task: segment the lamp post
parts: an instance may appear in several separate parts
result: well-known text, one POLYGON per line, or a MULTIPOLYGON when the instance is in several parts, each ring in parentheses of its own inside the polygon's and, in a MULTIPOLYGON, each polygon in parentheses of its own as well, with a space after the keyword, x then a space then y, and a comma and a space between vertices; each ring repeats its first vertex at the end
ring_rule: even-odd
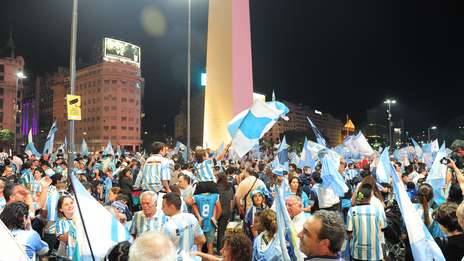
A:
POLYGON ((437 126, 430 126, 432 127, 428 127, 427 132, 428 130, 428 143, 432 142, 431 141, 431 130, 436 130, 437 128, 437 126))
POLYGON ((190 116, 190 106, 191 100, 190 102, 191 84, 191 0, 188 0, 188 41, 187 62, 187 155, 190 155, 190 150, 191 142, 190 138, 191 134, 190 121, 191 121, 190 116))
POLYGON ((388 107, 387 111, 388 115, 388 119, 389 127, 388 125, 389 133, 389 143, 390 149, 392 146, 392 125, 393 127, 392 119, 391 106, 392 104, 396 104, 396 100, 392 99, 386 99, 384 102, 385 105, 386 103, 388 107))
POLYGON ((13 150, 16 151, 17 147, 17 134, 18 114, 20 106, 18 99, 21 97, 18 97, 18 89, 20 82, 22 87, 23 82, 22 81, 27 78, 23 71, 18 71, 16 74, 16 80, 14 104, 14 126, 15 126, 13 134, 14 134, 13 150))
MULTIPOLYGON (((70 54, 70 95, 74 95, 75 91, 76 71, 76 62, 75 64, 76 56, 77 29, 78 7, 78 0, 73 0, 72 19, 71 31, 70 54)), ((74 156, 73 156, 75 152, 73 150, 75 143, 75 124, 74 120, 69 120, 69 139, 70 147, 68 159, 68 164, 69 168, 73 167, 74 156)))

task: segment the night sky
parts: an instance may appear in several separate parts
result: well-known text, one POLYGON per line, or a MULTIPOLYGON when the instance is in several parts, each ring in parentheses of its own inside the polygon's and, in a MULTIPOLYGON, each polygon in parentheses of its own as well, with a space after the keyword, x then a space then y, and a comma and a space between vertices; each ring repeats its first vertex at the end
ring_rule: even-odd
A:
MULTIPOLYGON (((366 121, 366 108, 382 107, 384 98, 393 97, 398 101, 393 110, 393 118, 405 118, 407 130, 423 129, 434 124, 443 125, 456 116, 463 115, 464 57, 464 9, 462 5, 444 1, 395 1, 257 0, 250 0, 254 86, 254 90, 269 95, 275 90, 277 98, 303 103, 344 120, 348 113, 358 125, 366 121)), ((79 0, 78 48, 77 55, 83 62, 88 62, 93 50, 103 37, 112 37, 139 45, 142 49, 142 76, 146 79, 145 94, 146 129, 153 131, 172 130, 174 117, 186 92, 187 14, 187 0, 79 0)), ((69 67, 69 44, 71 20, 71 0, 6 0, 0 6, 0 48, 7 43, 11 25, 16 46, 16 54, 25 57, 27 74, 33 77, 55 71, 58 66, 69 67)), ((208 0, 192 0, 192 84, 194 91, 199 91, 199 75, 205 68, 208 0)))

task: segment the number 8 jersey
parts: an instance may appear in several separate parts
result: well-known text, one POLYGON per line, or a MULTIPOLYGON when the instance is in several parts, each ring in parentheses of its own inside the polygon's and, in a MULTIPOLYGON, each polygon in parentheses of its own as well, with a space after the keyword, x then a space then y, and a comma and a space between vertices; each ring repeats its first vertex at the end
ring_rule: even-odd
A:
POLYGON ((219 195, 215 193, 214 194, 206 193, 202 193, 204 194, 194 195, 193 198, 195 203, 198 207, 198 210, 203 220, 202 223, 202 229, 205 233, 210 231, 212 227, 211 220, 212 215, 214 214, 214 210, 216 203, 219 199, 219 195))

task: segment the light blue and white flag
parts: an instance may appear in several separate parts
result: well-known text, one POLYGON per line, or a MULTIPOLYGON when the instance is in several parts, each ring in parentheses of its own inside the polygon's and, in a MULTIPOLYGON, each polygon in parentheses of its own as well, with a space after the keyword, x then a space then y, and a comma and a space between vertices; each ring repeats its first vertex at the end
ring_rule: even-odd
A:
POLYGON ((40 158, 41 156, 42 155, 38 152, 33 143, 29 143, 26 145, 25 152, 25 153, 29 155, 30 157, 30 155, 34 155, 36 158, 40 158))
POLYGON ((188 156, 187 153, 187 146, 182 143, 178 141, 177 140, 175 149, 176 153, 179 153, 179 151, 182 155, 183 160, 186 161, 187 161, 188 156))
POLYGON ((416 156, 418 160, 422 160, 423 155, 423 151, 420 145, 412 138, 411 139, 411 140, 413 144, 416 156))
POLYGON ((419 214, 415 209, 409 197, 403 184, 387 156, 382 159, 386 172, 393 178, 393 187, 395 198, 398 203, 407 231, 414 260, 426 260, 445 261, 443 254, 428 230, 419 214))
POLYGON ((445 190, 446 184, 446 176, 447 166, 440 163, 440 160, 444 157, 446 157, 446 150, 445 143, 443 143, 440 149, 437 153, 434 161, 428 175, 426 179, 426 183, 430 184, 433 189, 433 193, 435 202, 440 205, 446 202, 445 190))
POLYGON ((325 139, 324 139, 322 134, 318 129, 315 124, 311 121, 309 117, 307 117, 307 119, 309 122, 310 126, 312 129, 315 135, 317 142, 318 143, 324 146, 327 146, 326 143, 325 139))
POLYGON ((53 153, 54 142, 55 134, 57 131, 56 121, 54 121, 51 128, 50 129, 44 146, 43 153, 45 154, 49 154, 53 153))
POLYGON ((299 247, 297 243, 297 233, 292 221, 287 210, 285 203, 285 199, 286 191, 289 191, 290 189, 288 185, 287 180, 284 180, 279 188, 278 186, 272 208, 276 211, 278 229, 277 234, 283 256, 283 260, 287 261, 302 260, 301 253, 299 250, 299 247))
POLYGON ((311 152, 308 150, 307 145, 308 141, 305 136, 305 139, 301 154, 300 155, 300 160, 298 164, 298 168, 309 167, 313 170, 314 170, 316 164, 315 161, 312 156, 311 152))
POLYGON ((1 241, 3 251, 0 251, 0 260, 7 260, 28 261, 30 260, 26 253, 25 252, 23 246, 19 244, 19 243, 14 237, 9 230, 0 219, 0 243, 1 241))
POLYGON ((380 183, 389 183, 389 173, 387 173, 386 168, 386 167, 384 164, 384 162, 389 162, 389 155, 388 150, 389 152, 389 147, 386 147, 380 156, 380 158, 376 168, 375 175, 376 173, 377 182, 380 183))
POLYGON ((251 108, 240 113, 232 119, 228 126, 228 131, 232 138, 232 143, 231 147, 237 154, 240 158, 242 157, 255 146, 268 130, 270 130, 280 117, 285 116, 289 109, 283 104, 279 102, 273 102, 273 104, 267 103, 260 100, 255 100, 251 108))
POLYGON ((32 128, 31 128, 28 133, 28 143, 33 143, 33 139, 32 128))
POLYGON ((279 161, 279 163, 285 165, 283 164, 288 164, 289 160, 288 152, 288 148, 289 146, 287 144, 285 134, 280 145, 278 149, 277 154, 279 161))
POLYGON ((108 211, 99 203, 94 199, 73 174, 71 177, 76 199, 80 202, 78 207, 76 203, 77 212, 76 233, 77 237, 75 238, 77 245, 76 250, 79 254, 77 260, 92 260, 91 252, 89 247, 89 243, 86 239, 84 228, 84 223, 87 232, 95 260, 102 260, 110 248, 119 242, 128 240, 128 242, 132 240, 130 235, 126 228, 108 211), (82 219, 80 218, 79 211, 82 216, 82 219))
POLYGON ((300 159, 296 152, 292 151, 293 152, 288 153, 289 162, 293 164, 298 165, 300 161, 300 159))
POLYGON ((348 190, 348 188, 342 176, 338 171, 339 166, 340 162, 340 157, 335 155, 328 153, 323 156, 321 160, 322 164, 322 170, 321 177, 323 181, 322 186, 327 187, 331 187, 335 193, 339 196, 343 196, 348 190))
POLYGON ((114 149, 113 149, 111 141, 108 141, 108 143, 103 152, 103 155, 114 155, 115 153, 114 154, 114 149))
POLYGON ((361 131, 360 131, 357 135, 349 136, 344 140, 343 144, 347 147, 350 152, 355 153, 359 153, 365 156, 369 156, 373 154, 375 152, 374 151, 361 131))
POLYGON ((83 139, 81 144, 81 148, 80 152, 82 156, 88 156, 89 154, 89 150, 86 142, 85 139, 83 139))

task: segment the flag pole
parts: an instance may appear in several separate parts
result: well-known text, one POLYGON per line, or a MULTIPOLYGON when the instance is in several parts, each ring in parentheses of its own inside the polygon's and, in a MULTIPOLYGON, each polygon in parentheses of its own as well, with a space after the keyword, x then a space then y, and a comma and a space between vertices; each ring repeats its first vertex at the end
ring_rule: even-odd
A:
MULTIPOLYGON (((71 187, 72 189, 74 194, 74 198, 76 202, 79 214, 82 224, 86 239, 87 240, 90 251, 93 261, 95 261, 95 257, 93 251, 88 234, 85 223, 80 206, 76 191, 73 179, 72 180, 72 177, 70 178, 71 182, 71 187)), ((72 172, 71 175, 74 175, 72 172)), ((68 176, 70 176, 69 174, 68 176)))

